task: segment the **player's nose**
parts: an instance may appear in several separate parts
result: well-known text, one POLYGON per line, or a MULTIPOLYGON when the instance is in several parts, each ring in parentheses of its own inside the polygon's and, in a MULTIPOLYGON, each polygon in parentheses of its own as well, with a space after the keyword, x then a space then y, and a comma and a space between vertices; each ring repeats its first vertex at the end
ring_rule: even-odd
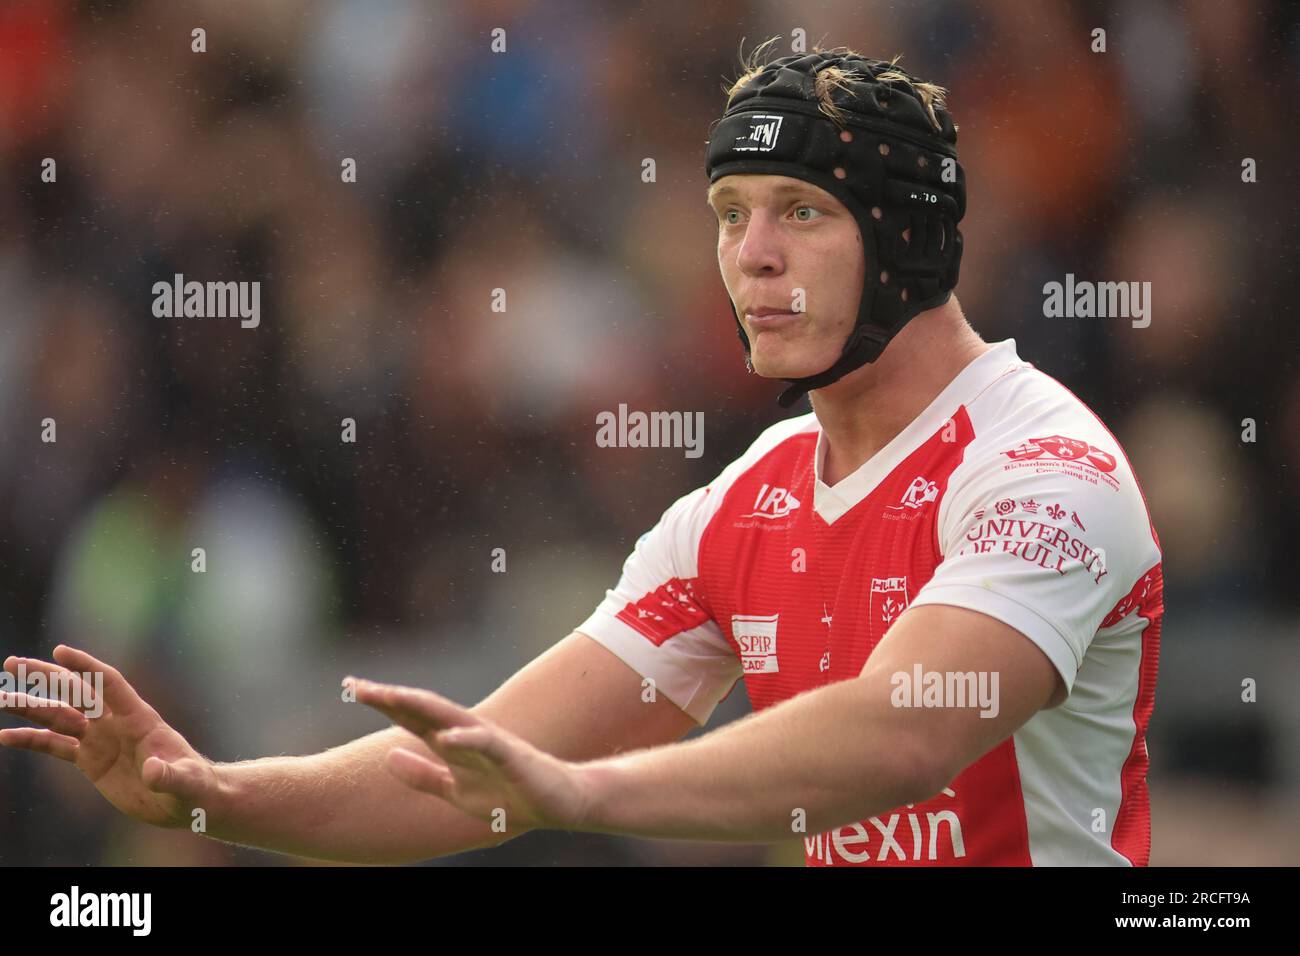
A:
POLYGON ((776 217, 764 209, 754 209, 747 222, 737 252, 737 264, 742 271, 750 275, 778 273, 784 269, 784 251, 782 247, 782 238, 776 217))

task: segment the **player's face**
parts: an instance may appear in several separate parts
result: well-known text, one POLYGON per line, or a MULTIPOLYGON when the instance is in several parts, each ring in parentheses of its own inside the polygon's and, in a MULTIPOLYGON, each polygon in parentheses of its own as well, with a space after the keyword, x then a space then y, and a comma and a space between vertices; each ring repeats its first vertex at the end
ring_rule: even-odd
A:
POLYGON ((722 177, 711 188, 708 200, 718 220, 718 258, 722 277, 749 339, 754 370, 762 376, 793 378, 820 373, 838 358, 854 322, 864 275, 863 249, 857 222, 841 201, 817 186, 788 176, 739 174, 722 177))

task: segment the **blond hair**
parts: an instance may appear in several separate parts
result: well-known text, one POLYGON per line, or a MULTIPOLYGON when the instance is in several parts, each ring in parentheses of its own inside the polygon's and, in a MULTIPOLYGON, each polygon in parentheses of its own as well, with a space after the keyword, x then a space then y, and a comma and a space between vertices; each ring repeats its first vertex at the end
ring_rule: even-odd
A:
MULTIPOLYGON (((843 112, 832 100, 834 90, 847 89, 849 81, 860 78, 872 78, 857 71, 843 69, 834 64, 817 72, 814 83, 814 96, 821 111, 840 127, 844 127, 843 112)), ((939 85, 914 79, 900 70, 890 69, 876 74, 874 79, 888 83, 901 83, 914 93, 920 101, 936 131, 941 131, 942 127, 936 115, 936 109, 946 109, 947 89, 939 85)), ((763 70, 767 62, 765 55, 780 36, 775 36, 755 47, 748 58, 741 54, 742 75, 729 84, 724 83, 723 90, 726 94, 728 108, 737 92, 763 70)), ((847 47, 824 48, 815 44, 812 52, 843 55, 863 59, 867 57, 847 47)), ((902 57, 900 53, 888 62, 893 68, 902 57)))

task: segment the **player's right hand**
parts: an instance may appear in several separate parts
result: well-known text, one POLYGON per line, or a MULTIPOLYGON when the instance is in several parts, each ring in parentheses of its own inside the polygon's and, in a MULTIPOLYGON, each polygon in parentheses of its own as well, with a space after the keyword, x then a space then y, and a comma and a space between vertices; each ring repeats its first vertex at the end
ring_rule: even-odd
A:
POLYGON ((0 745, 52 755, 75 764, 113 806, 135 819, 162 827, 190 826, 198 807, 209 817, 220 814, 222 790, 214 764, 198 753, 147 704, 117 670, 78 649, 60 645, 53 652, 56 663, 11 656, 4 661, 4 670, 16 675, 21 663, 29 673, 88 673, 103 673, 103 700, 93 701, 89 692, 83 695, 81 710, 62 702, 34 701, 25 693, 0 694, 0 713, 23 717, 40 726, 0 729, 0 745), (99 711, 99 717, 87 717, 86 709, 99 711))

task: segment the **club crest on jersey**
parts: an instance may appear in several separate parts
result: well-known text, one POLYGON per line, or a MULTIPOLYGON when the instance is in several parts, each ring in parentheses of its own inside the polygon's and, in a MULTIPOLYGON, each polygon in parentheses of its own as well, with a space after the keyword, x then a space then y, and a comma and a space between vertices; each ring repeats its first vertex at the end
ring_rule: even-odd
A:
POLYGON ((869 605, 870 618, 874 625, 873 632, 886 630, 908 606, 907 576, 872 578, 869 605))
POLYGON ((733 146, 733 151, 745 151, 768 152, 775 147, 780 132, 783 116, 761 114, 750 117, 751 128, 747 134, 737 137, 733 146))
POLYGON ((777 614, 767 615, 751 615, 733 614, 731 620, 733 637, 740 651, 744 673, 775 673, 779 671, 777 656, 777 614))
POLYGON ((788 489, 770 486, 764 482, 755 499, 751 513, 739 516, 743 518, 759 518, 771 520, 783 518, 799 507, 801 503, 788 489))
POLYGON ((936 483, 921 476, 917 476, 912 481, 902 495, 897 504, 886 506, 886 511, 893 511, 905 514, 917 512, 927 504, 936 500, 938 496, 938 487, 936 483))

